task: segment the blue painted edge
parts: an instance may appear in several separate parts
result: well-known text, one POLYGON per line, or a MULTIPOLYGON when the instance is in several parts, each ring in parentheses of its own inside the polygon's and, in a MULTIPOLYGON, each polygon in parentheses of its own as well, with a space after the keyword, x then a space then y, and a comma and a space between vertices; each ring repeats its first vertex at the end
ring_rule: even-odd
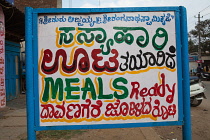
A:
MULTIPOLYGON (((38 54, 38 22, 37 18, 38 20, 38 15, 37 13, 33 13, 33 29, 34 33, 33 36, 34 36, 33 41, 33 53, 34 57, 33 55, 34 60, 33 58, 34 68, 34 87, 38 87, 37 88, 34 88, 34 92, 35 104, 34 102, 35 106, 35 114, 40 114, 39 113, 39 88, 38 88, 39 81, 38 77, 39 79, 38 66, 38 59, 39 61, 38 54)), ((39 126, 40 125, 39 122, 39 115, 36 116, 35 119, 35 126, 39 126)))
POLYGON ((190 103, 190 91, 189 74, 189 66, 188 49, 188 40, 187 23, 187 19, 186 8, 180 6, 181 18, 182 22, 181 23, 181 37, 182 41, 181 43, 183 44, 182 49, 182 58, 183 64, 182 62, 183 70, 183 104, 184 120, 183 131, 182 129, 183 135, 183 139, 186 140, 190 140, 192 139, 191 132, 191 120, 190 103))
POLYGON ((27 130, 28 140, 35 140, 36 138, 36 133, 34 125, 34 115, 35 117, 34 108, 34 103, 33 80, 34 76, 33 75, 33 61, 32 44, 32 36, 33 32, 32 31, 32 15, 33 9, 30 7, 26 7, 25 10, 25 24, 26 46, 26 89, 27 113, 27 130))
MULTIPOLYGON (((177 121, 165 122, 152 122, 138 123, 118 124, 110 124, 90 125, 80 125, 50 126, 40 126, 39 121, 39 108, 38 104, 39 98, 37 97, 38 93, 35 96, 35 111, 35 122, 35 131, 48 130, 52 130, 81 129, 98 129, 115 128, 119 128, 140 127, 162 126, 183 125, 183 121, 182 116, 183 118, 183 113, 182 108, 179 112, 179 118, 177 121)), ((180 22, 179 20, 177 21, 180 17, 176 15, 176 14, 180 12, 180 8, 178 7, 133 7, 131 8, 72 8, 64 9, 66 8, 61 9, 53 8, 43 8, 33 9, 33 16, 37 16, 38 14, 51 13, 89 13, 116 12, 139 12, 146 11, 144 12, 153 11, 174 11, 176 16, 176 31, 180 32, 180 25, 179 27, 180 22)), ((35 38, 38 38, 37 34, 38 30, 37 31, 38 27, 37 22, 34 21, 33 24, 36 24, 33 26, 35 34, 33 34, 35 37, 33 42, 37 42, 32 44, 37 46, 32 46, 38 51, 38 40, 36 39, 35 38)), ((38 73, 34 75, 34 80, 37 84, 34 84, 36 88, 34 89, 38 89, 38 73)), ((178 72, 182 71, 182 61, 180 56, 177 60, 181 63, 178 66, 178 72)), ((182 74, 178 73, 178 83, 182 83, 182 78, 182 74)), ((38 54, 34 56, 34 58, 37 62, 38 59, 38 54)), ((180 39, 176 39, 176 43, 181 43, 180 39)), ((183 93, 179 86, 179 91, 181 95, 183 93)), ((181 47, 180 45, 178 52, 181 53, 181 47)), ((179 104, 183 99, 179 97, 179 104)), ((178 106, 183 108, 183 103, 178 106)), ((38 72, 37 68, 34 72, 38 72)), ((178 85, 182 87, 182 84, 178 85)))
POLYGON ((175 19, 176 17, 176 22, 175 26, 176 30, 176 44, 177 48, 176 46, 177 52, 177 68, 178 84, 177 86, 178 90, 178 108, 179 108, 178 112, 179 116, 178 115, 179 119, 177 119, 183 122, 183 96, 182 96, 183 94, 182 87, 183 89, 182 84, 182 66, 181 47, 182 49, 180 34, 180 11, 176 11, 176 12, 175 16, 176 15, 175 19))
POLYGON ((145 12, 152 11, 170 11, 179 10, 179 7, 175 7, 175 6, 173 7, 125 7, 127 8, 123 7, 119 7, 107 8, 40 8, 34 9, 34 13, 94 13, 111 12, 132 12, 130 11, 134 12, 145 11, 145 12))

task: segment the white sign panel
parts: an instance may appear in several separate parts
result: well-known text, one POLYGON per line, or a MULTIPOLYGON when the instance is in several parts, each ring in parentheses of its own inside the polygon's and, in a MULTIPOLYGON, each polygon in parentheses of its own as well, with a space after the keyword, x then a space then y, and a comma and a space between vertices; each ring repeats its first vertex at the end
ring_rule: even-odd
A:
POLYGON ((101 124, 115 124, 126 123, 151 122, 178 121, 178 93, 176 41, 175 22, 175 12, 167 11, 169 12, 131 12, 111 13, 89 14, 40 14, 38 17, 38 46, 39 92, 39 106, 40 126, 78 125, 101 124))

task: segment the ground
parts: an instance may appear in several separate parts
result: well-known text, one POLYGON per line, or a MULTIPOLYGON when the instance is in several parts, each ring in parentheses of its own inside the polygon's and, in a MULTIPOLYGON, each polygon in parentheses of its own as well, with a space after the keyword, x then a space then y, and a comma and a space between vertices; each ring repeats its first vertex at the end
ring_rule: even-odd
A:
MULTIPOLYGON (((205 86, 206 84, 206 89, 205 94, 207 97, 207 99, 204 99, 202 103, 197 107, 191 107, 191 114, 192 140, 210 140, 210 112, 209 114, 210 108, 210 81, 204 81, 205 86)), ((167 139, 171 140, 173 139, 182 140, 182 126, 169 126, 165 127, 154 127, 155 130, 158 135, 160 135, 163 140, 167 140, 167 139)))
MULTIPOLYGON (((58 138, 63 139, 79 140, 83 140, 84 138, 87 140, 104 140, 108 137, 111 136, 116 138, 116 140, 120 139, 121 140, 128 140, 126 139, 135 140, 139 140, 138 134, 140 130, 139 128, 122 128, 120 129, 112 129, 110 132, 110 129, 96 130, 77 130, 71 131, 73 130, 60 131, 57 133, 59 131, 42 131, 38 133, 37 138, 37 139, 44 140, 57 140, 58 138)), ((195 140, 210 140, 210 112, 209 114, 210 106, 209 102, 210 100, 210 95, 208 91, 210 91, 210 81, 205 82, 206 86, 207 84, 207 89, 206 94, 208 99, 203 101, 201 105, 197 107, 191 107, 192 130, 192 139, 195 140)), ((182 140, 182 126, 161 126, 157 127, 152 127, 153 130, 158 134, 160 139, 167 140, 182 140)), ((26 106, 25 94, 21 94, 18 98, 12 101, 7 102, 7 107, 1 111, 0 115, 0 119, 3 119, 3 114, 7 113, 16 109, 24 109, 26 106)), ((23 140, 26 139, 26 134, 19 137, 23 140)))

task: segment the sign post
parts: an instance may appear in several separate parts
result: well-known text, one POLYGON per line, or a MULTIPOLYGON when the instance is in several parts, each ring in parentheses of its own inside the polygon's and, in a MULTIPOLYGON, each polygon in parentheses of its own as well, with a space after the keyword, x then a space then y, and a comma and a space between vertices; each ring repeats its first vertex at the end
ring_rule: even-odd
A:
POLYGON ((184 126, 184 138, 190 139, 191 132, 190 123, 186 118, 190 118, 189 89, 188 62, 186 19, 186 12, 184 7, 161 7, 139 8, 90 8, 80 9, 76 8, 66 9, 33 9, 28 7, 26 10, 26 33, 27 49, 26 53, 27 65, 26 69, 27 79, 28 132, 29 139, 35 139, 35 131, 48 130, 89 129, 112 128, 145 127, 179 125, 184 126), (188 100, 185 104, 184 100, 188 100))
POLYGON ((183 127, 183 139, 186 140, 190 140, 192 139, 191 132, 191 120, 190 103, 190 94, 184 94, 186 93, 190 93, 189 84, 190 86, 189 79, 189 60, 187 55, 188 53, 188 40, 187 33, 188 35, 187 28, 186 9, 184 7, 180 7, 181 15, 181 22, 182 20, 183 24, 181 24, 181 33, 183 36, 182 40, 183 48, 182 56, 183 60, 182 67, 183 65, 183 108, 184 116, 183 120, 184 124, 182 125, 183 127))
POLYGON ((27 104, 27 132, 28 138, 29 140, 33 140, 36 139, 36 132, 34 127, 35 125, 35 109, 34 92, 34 88, 33 81, 34 79, 32 75, 33 75, 33 70, 34 70, 32 66, 33 64, 33 41, 32 43, 33 37, 32 39, 33 30, 32 23, 33 19, 32 13, 33 9, 29 7, 27 7, 26 10, 26 16, 25 20, 26 28, 26 65, 26 84, 27 94, 26 98, 27 104))

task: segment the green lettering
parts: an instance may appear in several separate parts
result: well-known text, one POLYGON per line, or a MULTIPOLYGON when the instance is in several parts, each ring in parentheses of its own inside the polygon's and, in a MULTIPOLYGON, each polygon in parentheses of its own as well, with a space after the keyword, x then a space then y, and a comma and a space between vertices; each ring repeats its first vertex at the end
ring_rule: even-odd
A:
POLYGON ((91 94, 92 99, 95 100, 96 100, 96 94, 94 85, 91 79, 90 78, 86 78, 85 81, 85 86, 82 88, 81 89, 83 92, 82 99, 85 100, 88 92, 92 93, 91 94))
POLYGON ((56 99, 58 91, 59 89, 59 93, 58 97, 59 101, 62 101, 63 99, 63 82, 61 78, 57 78, 55 82, 55 84, 53 78, 51 77, 46 77, 48 78, 44 78, 45 82, 44 91, 42 99, 43 102, 45 102, 49 101, 50 97, 50 93, 51 94, 51 98, 54 99, 56 99), (51 86, 51 90, 50 92, 50 88, 51 86))
POLYGON ((118 85, 118 82, 122 82, 123 84, 127 84, 128 83, 127 79, 123 78, 124 77, 120 77, 115 79, 114 80, 112 84, 115 89, 123 90, 125 92, 123 94, 119 95, 116 90, 114 93, 114 97, 117 99, 124 99, 128 97, 128 93, 129 93, 127 88, 126 87, 122 85, 118 85))
POLYGON ((61 31, 64 31, 64 33, 60 33, 59 36, 59 41, 58 41, 60 46, 61 45, 64 43, 65 44, 69 44, 73 41, 74 37, 72 33, 69 32, 75 30, 75 28, 73 27, 59 27, 60 32, 61 31))
POLYGON ((156 30, 156 34, 153 36, 152 40, 152 44, 155 50, 162 50, 166 45, 168 41, 168 36, 167 31, 163 28, 159 28, 156 30), (157 37, 162 38, 164 38, 164 40, 162 44, 160 45, 159 46, 156 42, 156 39, 157 37))
POLYGON ((79 91, 80 89, 80 87, 76 86, 71 86, 71 83, 78 83, 80 81, 79 78, 66 78, 65 81, 66 81, 66 85, 65 90, 67 93, 66 99, 80 99, 80 95, 72 95, 72 91, 79 91))
POLYGON ((104 95, 103 92, 103 82, 101 77, 98 77, 99 89, 99 94, 98 99, 112 99, 113 98, 113 94, 104 95))

